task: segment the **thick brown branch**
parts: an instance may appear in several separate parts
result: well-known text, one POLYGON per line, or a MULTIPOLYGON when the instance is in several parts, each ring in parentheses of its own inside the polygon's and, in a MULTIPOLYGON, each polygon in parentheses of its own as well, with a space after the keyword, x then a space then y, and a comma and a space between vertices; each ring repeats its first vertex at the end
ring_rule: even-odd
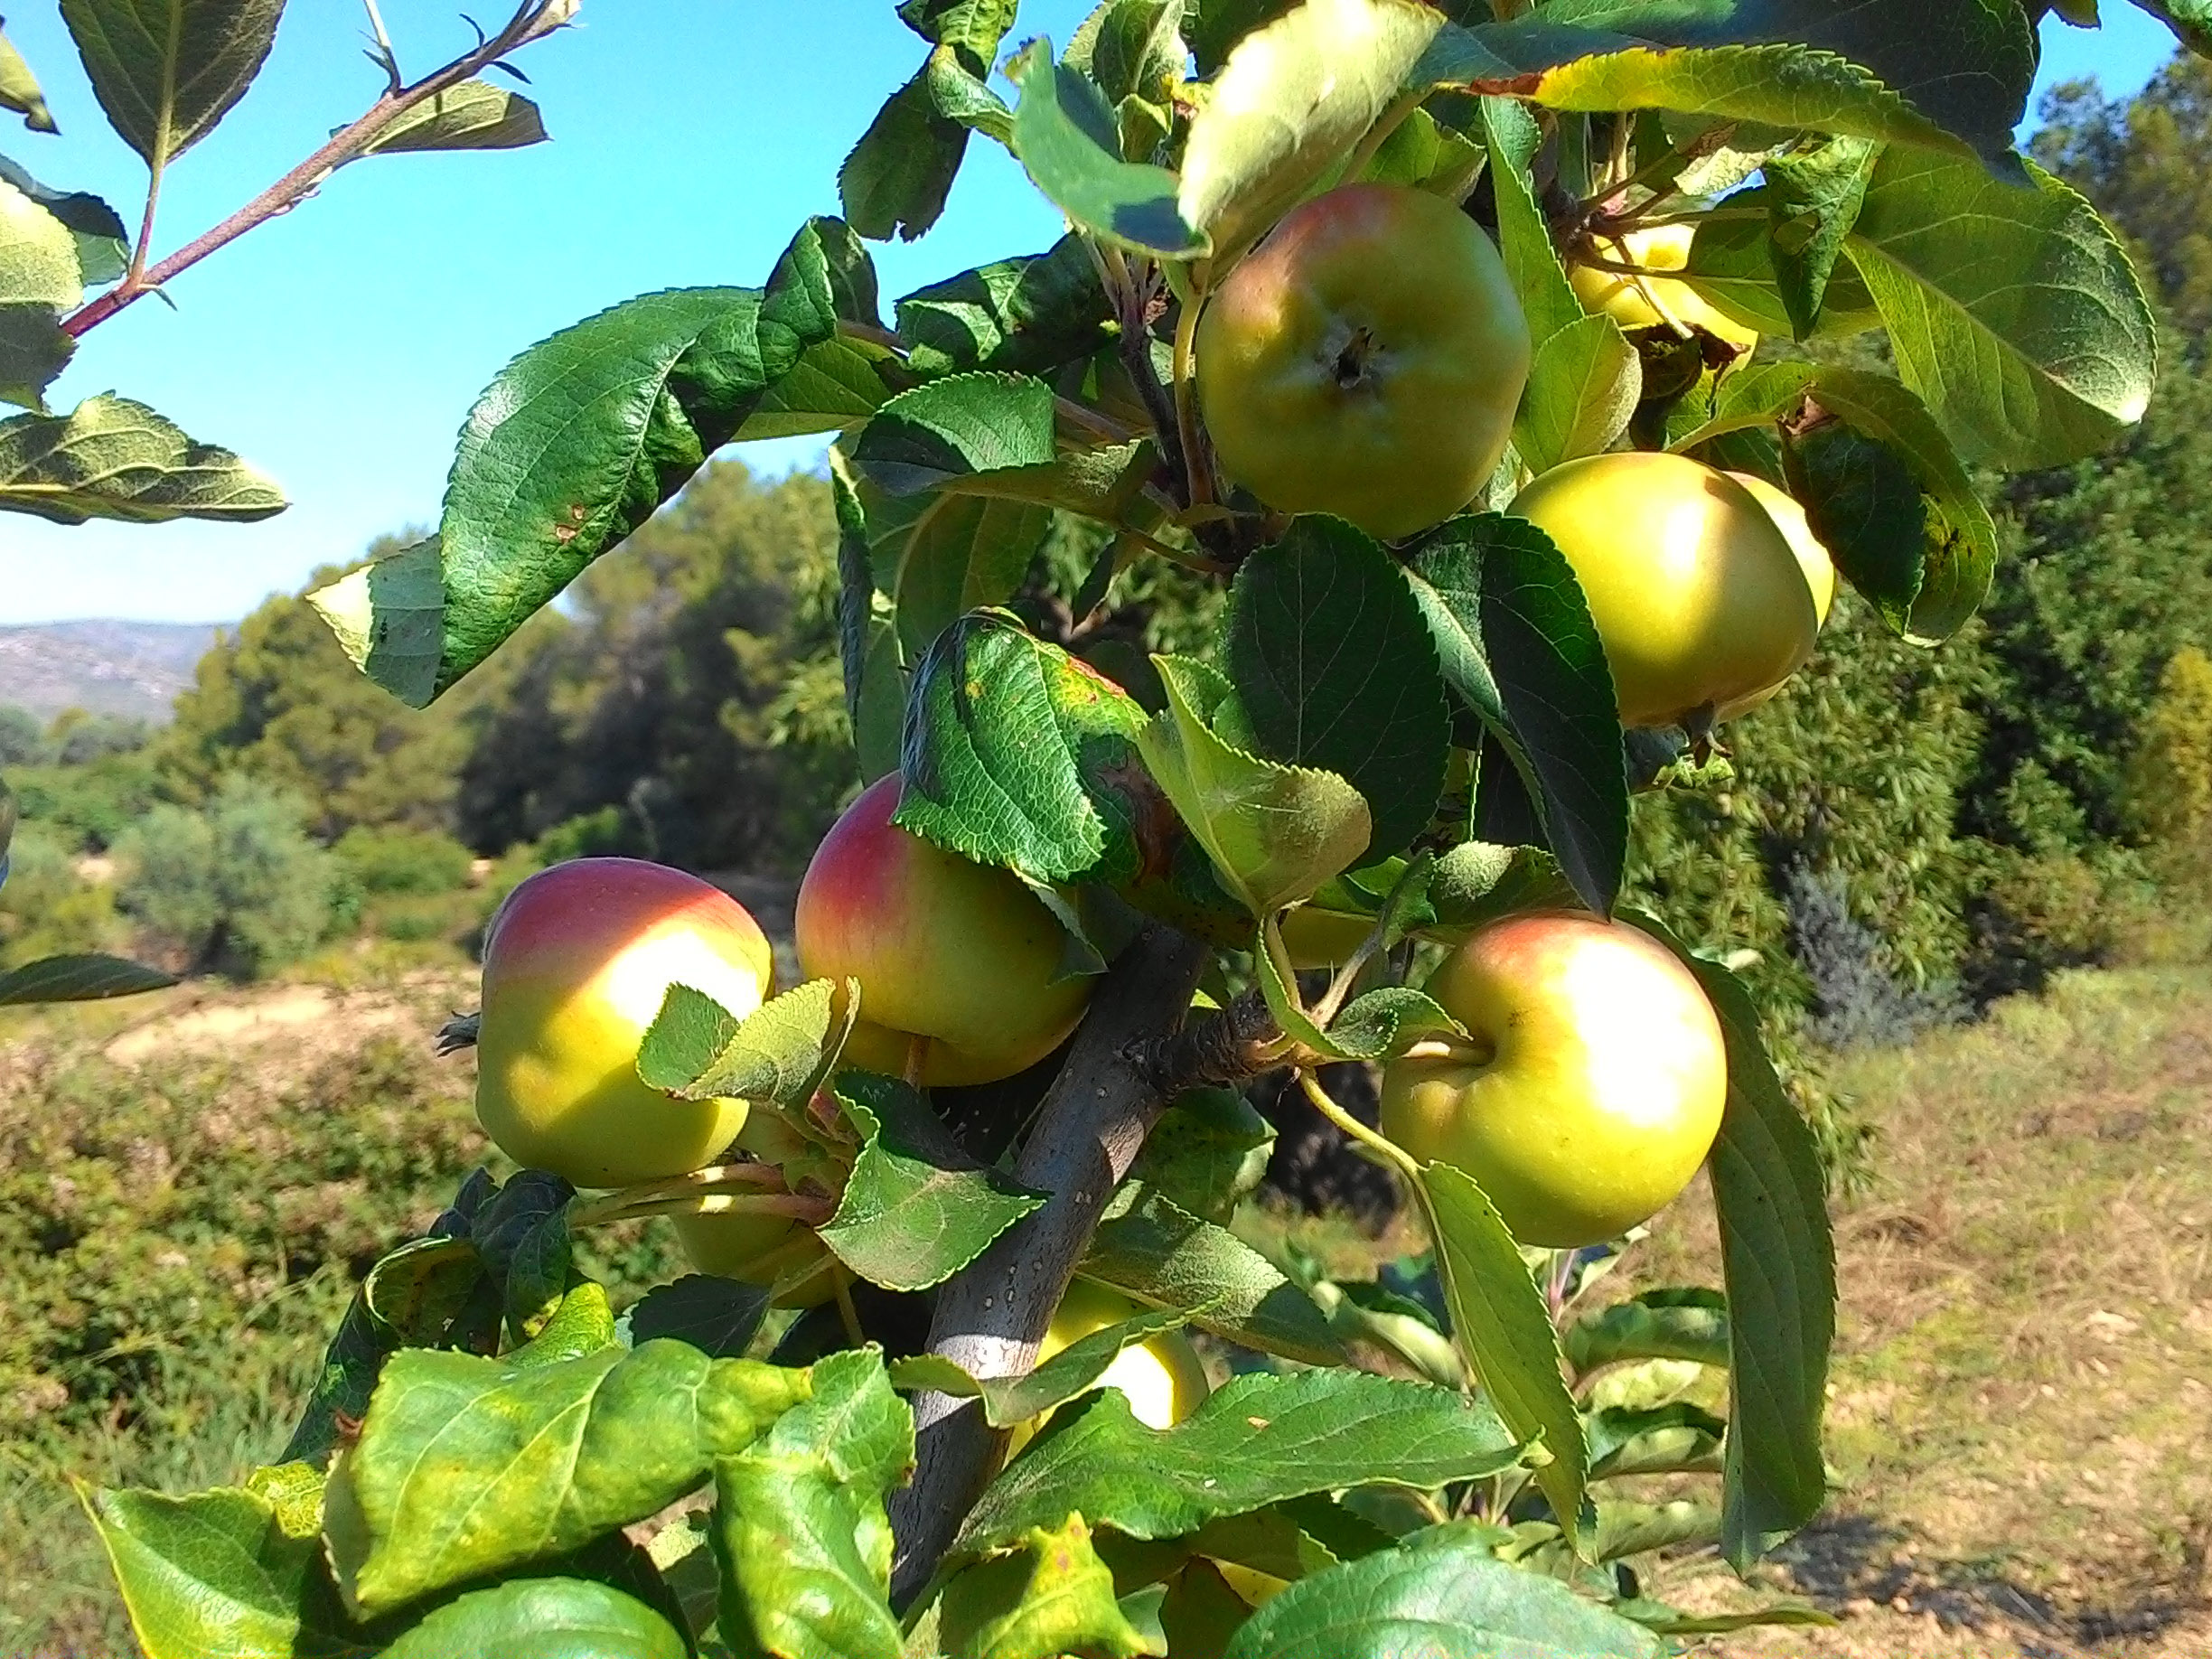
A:
POLYGON ((562 26, 576 7, 568 0, 544 0, 543 4, 525 5, 507 26, 475 50, 412 85, 386 91, 360 119, 339 130, 326 144, 240 209, 150 268, 142 267, 145 253, 142 239, 132 270, 117 286, 90 302, 61 323, 62 332, 78 338, 249 230, 295 207, 340 167, 361 157, 402 115, 473 75, 492 62, 562 26))
POLYGON ((1260 993, 1253 989, 1226 1007, 1148 1045, 1138 1062, 1164 1100, 1200 1085, 1234 1083, 1256 1075, 1281 1063, 1276 1050, 1284 1036, 1260 993))
MULTIPOLYGON (((1033 1368, 1041 1339, 1093 1232, 1105 1199, 1125 1174, 1165 1102, 1159 1073, 1147 1059, 1162 1034, 1179 1030, 1201 969, 1204 947, 1185 935, 1156 924, 1129 947, 1100 987, 1067 1061, 1048 1092, 1014 1172, 1018 1181, 1051 1195, 1045 1205, 1012 1228, 940 1291, 929 1348, 980 1377, 1019 1375, 1033 1368)), ((998 1457, 1005 1431, 990 1429, 974 1401, 924 1392, 914 1400, 919 1443, 913 1483, 892 1496, 891 1514, 899 1545, 894 1592, 904 1602, 925 1585, 998 1457)))

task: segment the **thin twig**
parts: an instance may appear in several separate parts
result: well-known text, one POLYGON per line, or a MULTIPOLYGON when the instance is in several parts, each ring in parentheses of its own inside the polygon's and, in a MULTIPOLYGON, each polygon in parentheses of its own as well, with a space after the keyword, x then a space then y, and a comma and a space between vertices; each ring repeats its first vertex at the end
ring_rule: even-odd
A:
MULTIPOLYGON (((370 109, 247 204, 149 269, 144 266, 147 238, 143 233, 133 267, 120 283, 61 322, 62 332, 78 338, 241 236, 298 204, 339 168, 361 157, 402 115, 470 77, 492 61, 560 28, 575 9, 571 0, 535 0, 520 8, 507 26, 472 52, 410 86, 385 92, 370 109)), ((145 218, 145 232, 150 233, 159 178, 157 166, 145 218)))

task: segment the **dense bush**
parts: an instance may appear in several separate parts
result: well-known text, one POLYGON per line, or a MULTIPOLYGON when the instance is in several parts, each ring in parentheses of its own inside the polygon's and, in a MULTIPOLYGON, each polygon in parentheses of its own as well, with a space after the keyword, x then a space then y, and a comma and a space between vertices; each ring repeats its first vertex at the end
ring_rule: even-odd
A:
POLYGON ((217 969, 248 977, 281 967, 306 953, 331 931, 342 872, 335 858, 309 839, 302 827, 303 810, 297 802, 241 775, 226 779, 202 811, 165 804, 152 811, 117 844, 118 904, 151 938, 193 970, 217 969))
POLYGON ((347 830, 331 848, 365 895, 426 895, 450 892, 466 885, 473 858, 471 850, 451 837, 437 832, 403 828, 359 825, 347 830))
POLYGON ((51 761, 52 754, 43 723, 31 710, 14 704, 0 704, 0 766, 42 765, 51 761))
POLYGON ((52 955, 120 949, 127 942, 128 930, 116 913, 111 887, 80 877, 70 847, 44 824, 31 820, 18 826, 10 849, 8 879, 0 888, 0 970, 52 955))
POLYGON ((43 824, 74 852, 104 850, 164 797, 159 779, 145 750, 103 755, 85 764, 37 765, 11 769, 7 774, 24 820, 43 824))

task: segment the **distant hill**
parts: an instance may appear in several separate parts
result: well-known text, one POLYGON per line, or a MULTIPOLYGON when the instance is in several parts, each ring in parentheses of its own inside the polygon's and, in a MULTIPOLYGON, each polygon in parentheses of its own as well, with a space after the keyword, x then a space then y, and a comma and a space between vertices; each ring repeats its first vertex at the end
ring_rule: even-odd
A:
POLYGON ((17 703, 47 718, 70 707, 163 723, 170 717, 173 698, 192 683, 194 665, 216 639, 216 625, 89 620, 0 628, 0 703, 17 703))

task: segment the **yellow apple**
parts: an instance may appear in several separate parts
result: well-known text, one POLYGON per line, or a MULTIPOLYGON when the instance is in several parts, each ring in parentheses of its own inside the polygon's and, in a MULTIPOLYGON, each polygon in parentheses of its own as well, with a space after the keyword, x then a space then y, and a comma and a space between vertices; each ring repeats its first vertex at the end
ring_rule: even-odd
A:
POLYGON ((1636 928, 1579 915, 1534 914, 1511 918, 1473 934, 1429 976, 1425 989, 1470 1032, 1476 1049, 1466 1055, 1402 1058, 1386 1067, 1379 1108, 1382 1132, 1418 1159, 1456 1166, 1478 1182, 1523 1243, 1566 1250, 1604 1242, 1646 1220, 1681 1194, 1704 1160, 1717 1135, 1727 1095, 1727 1054, 1720 1021, 1694 977, 1667 948, 1636 928))
POLYGON ((1585 457, 1551 469, 1523 488, 1510 510, 1546 531, 1575 572, 1604 647, 1625 726, 1689 724, 1702 709, 1720 711, 1782 683, 1810 658, 1820 623, 1813 595, 1786 534, 1752 492, 1729 475, 1679 455, 1627 451, 1585 457))
MULTIPOLYGON (((1701 328, 1745 354, 1756 347, 1758 333, 1726 315, 1681 279, 1645 275, 1642 278, 1595 267, 1577 265, 1570 267, 1570 283, 1587 310, 1610 316, 1625 329, 1632 330, 1664 324, 1660 305, 1678 322, 1701 328)), ((1680 224, 1634 231, 1617 240, 1599 239, 1598 250, 1609 261, 1651 271, 1679 271, 1688 264, 1695 226, 1680 224)))
POLYGON ((773 955, 767 938, 744 907, 703 880, 667 867, 630 858, 599 858, 558 864, 523 881, 503 902, 488 929, 484 952, 476 1112, 488 1136, 519 1164, 549 1170, 581 1186, 612 1187, 671 1177, 706 1166, 735 1139, 748 1111, 742 1100, 680 1101, 647 1086, 635 1073, 637 1052, 671 984, 699 989, 740 1019, 755 1010, 772 989, 773 955))
POLYGON ((1292 210, 1210 298, 1195 334, 1196 384, 1205 425, 1224 471, 1279 512, 1336 514, 1380 539, 1401 539, 1457 512, 1490 478, 1504 449, 1532 356, 1530 333, 1502 258, 1483 230, 1456 204, 1424 192, 1392 185, 1354 184, 1332 190, 1292 210))
MULTIPOLYGON (((1210 1384, 1197 1352, 1179 1329, 1122 1349, 1093 1385, 1120 1389, 1138 1421, 1155 1429, 1166 1429, 1187 1417, 1210 1393, 1210 1384)), ((1049 1359, 1080 1339, 1146 1312, 1144 1307, 1116 1292, 1079 1279, 1072 1281, 1039 1346, 1038 1362, 1049 1359)), ((1020 1449, 1044 1425, 1042 1417, 1016 1426, 1009 1436, 1008 1457, 1020 1449)))

